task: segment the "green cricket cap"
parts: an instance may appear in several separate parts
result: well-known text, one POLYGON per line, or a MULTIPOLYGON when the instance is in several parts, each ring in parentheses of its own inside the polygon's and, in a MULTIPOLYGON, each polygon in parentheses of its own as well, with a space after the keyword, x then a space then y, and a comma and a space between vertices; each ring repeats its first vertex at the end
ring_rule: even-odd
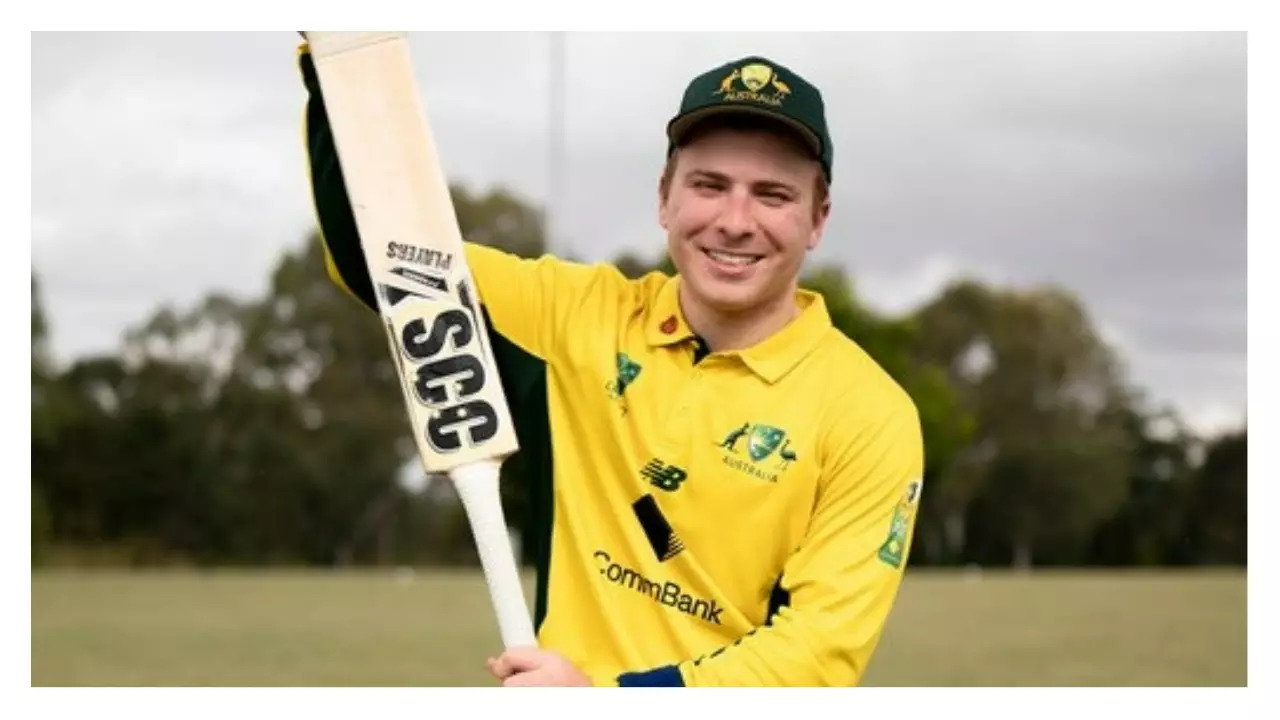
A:
POLYGON ((831 182, 833 149, 826 122, 824 102, 820 91, 802 77, 783 65, 759 56, 749 56, 717 67, 694 78, 684 92, 678 114, 669 121, 667 128, 669 152, 681 144, 689 131, 706 118, 724 114, 749 114, 773 119, 794 130, 810 149, 821 165, 827 181, 831 182))

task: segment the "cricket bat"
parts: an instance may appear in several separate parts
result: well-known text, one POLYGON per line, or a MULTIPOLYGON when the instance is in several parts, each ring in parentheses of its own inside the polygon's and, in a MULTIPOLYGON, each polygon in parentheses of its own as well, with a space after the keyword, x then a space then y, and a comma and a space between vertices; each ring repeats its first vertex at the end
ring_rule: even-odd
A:
POLYGON ((412 68, 410 44, 404 32, 327 32, 304 31, 315 65, 348 195, 401 385, 408 416, 424 470, 449 476, 465 508, 505 647, 537 646, 500 500, 499 472, 504 460, 519 449, 506 397, 497 371, 448 186, 412 68))

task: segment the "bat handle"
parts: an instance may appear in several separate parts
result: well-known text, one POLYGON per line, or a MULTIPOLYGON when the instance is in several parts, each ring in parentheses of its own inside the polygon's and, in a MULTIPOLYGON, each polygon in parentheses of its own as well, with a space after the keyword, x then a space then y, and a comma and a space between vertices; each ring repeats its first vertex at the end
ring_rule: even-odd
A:
POLYGON ((497 461, 480 461, 456 468, 449 474, 467 514, 498 623, 503 644, 508 649, 519 646, 536 647, 537 641, 525 598, 523 587, 501 504, 499 482, 501 463, 497 461))

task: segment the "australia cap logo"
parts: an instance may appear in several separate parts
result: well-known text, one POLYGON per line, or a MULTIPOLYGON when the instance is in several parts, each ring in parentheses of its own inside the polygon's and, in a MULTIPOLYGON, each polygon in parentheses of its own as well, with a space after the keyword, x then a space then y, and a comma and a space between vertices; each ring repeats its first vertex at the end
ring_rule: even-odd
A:
POLYGON ((771 66, 763 63, 751 63, 735 69, 722 79, 718 89, 712 95, 722 96, 722 102, 756 102, 776 107, 781 105, 783 99, 791 93, 791 89, 777 74, 771 66), (739 84, 744 89, 736 89, 739 84))

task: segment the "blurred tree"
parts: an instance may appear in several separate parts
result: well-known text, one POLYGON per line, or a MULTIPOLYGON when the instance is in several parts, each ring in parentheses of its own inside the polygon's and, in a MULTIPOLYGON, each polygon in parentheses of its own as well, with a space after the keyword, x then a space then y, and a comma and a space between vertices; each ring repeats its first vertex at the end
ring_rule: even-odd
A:
MULTIPOLYGON (((49 326, 44 310, 37 277, 33 272, 31 276, 30 298, 31 306, 31 369, 33 390, 43 390, 56 373, 49 344, 49 326)), ((33 411, 44 409, 44 399, 40 393, 33 393, 33 411)))
POLYGON ((506 189, 497 188, 482 194, 474 193, 459 185, 453 185, 450 190, 462 235, 469 241, 500 248, 522 257, 530 258, 540 256, 546 251, 545 224, 543 214, 540 210, 506 189))
POLYGON ((85 546, 118 547, 128 562, 160 557, 166 531, 186 528, 184 518, 178 516, 179 498, 186 488, 174 475, 198 464, 198 446, 191 416, 200 411, 186 400, 193 395, 188 389, 195 373, 185 366, 154 362, 131 371, 118 358, 100 357, 78 360, 58 380, 68 411, 60 418, 53 443, 33 447, 33 477, 42 477, 53 531, 58 539, 85 546))
POLYGON ((668 276, 675 275, 676 269, 665 249, 654 254, 652 258, 647 258, 634 251, 624 251, 610 262, 626 277, 633 279, 637 279, 651 272, 658 272, 668 276))
POLYGON ((640 256, 633 252, 624 252, 612 261, 613 263, 624 276, 630 279, 638 279, 647 273, 656 269, 655 265, 645 260, 640 256))
POLYGON ((60 369, 55 359, 51 343, 51 328, 45 311, 37 277, 33 272, 31 278, 31 354, 32 436, 33 448, 38 444, 47 444, 53 441, 60 421, 73 411, 72 403, 59 380, 60 369))
POLYGON ((1212 439, 1205 449, 1204 459, 1195 472, 1184 513, 1184 525, 1192 551, 1192 561, 1198 564, 1247 566, 1247 430, 1240 429, 1212 439))
POLYGON ((959 459, 955 481, 947 483, 940 499, 951 513, 964 513, 963 530, 956 532, 974 562, 993 562, 1000 557, 1018 566, 1031 565, 1038 545, 1082 556, 1094 525, 1114 512, 1126 494, 1129 452, 1124 426, 1128 398, 1121 382, 1118 361, 1097 334, 1076 298, 1061 290, 1049 288, 1029 291, 993 290, 974 282, 959 282, 918 312, 922 353, 948 369, 949 378, 979 422, 974 440, 959 459))
POLYGON ((275 268, 266 298, 247 307, 242 316, 243 337, 231 370, 242 393, 225 399, 229 404, 238 400, 254 412, 235 421, 261 433, 251 449, 279 462, 256 462, 238 482, 244 484, 242 498, 275 486, 270 503, 257 503, 257 511, 306 514, 293 518, 294 526, 282 529, 290 535, 307 538, 306 556, 309 562, 336 563, 371 560, 357 545, 360 520, 383 495, 398 493, 397 474, 412 450, 401 394, 384 332, 377 316, 335 287, 327 276, 322 245, 314 232, 298 250, 286 254, 275 268), (260 399, 273 392, 282 396, 277 413, 263 413, 260 399), (265 441, 272 434, 279 443, 278 447, 265 441), (266 480, 269 487, 253 488, 266 480))
POLYGON ((1172 410, 1146 411, 1141 400, 1136 395, 1123 413, 1122 422, 1130 449, 1131 462, 1126 499, 1113 516, 1100 523, 1096 529, 1086 563, 1117 566, 1185 564, 1190 561, 1190 545, 1185 531, 1183 514, 1194 469, 1191 457, 1195 439, 1172 410))
POLYGON ((48 456, 56 439, 57 423, 57 399, 51 396, 57 391, 55 383, 57 372, 49 345, 49 327, 40 292, 38 279, 33 271, 31 275, 31 387, 32 407, 31 428, 33 461, 31 485, 31 550, 33 563, 42 561, 53 538, 52 513, 47 497, 49 477, 46 469, 39 464, 39 459, 48 456))

